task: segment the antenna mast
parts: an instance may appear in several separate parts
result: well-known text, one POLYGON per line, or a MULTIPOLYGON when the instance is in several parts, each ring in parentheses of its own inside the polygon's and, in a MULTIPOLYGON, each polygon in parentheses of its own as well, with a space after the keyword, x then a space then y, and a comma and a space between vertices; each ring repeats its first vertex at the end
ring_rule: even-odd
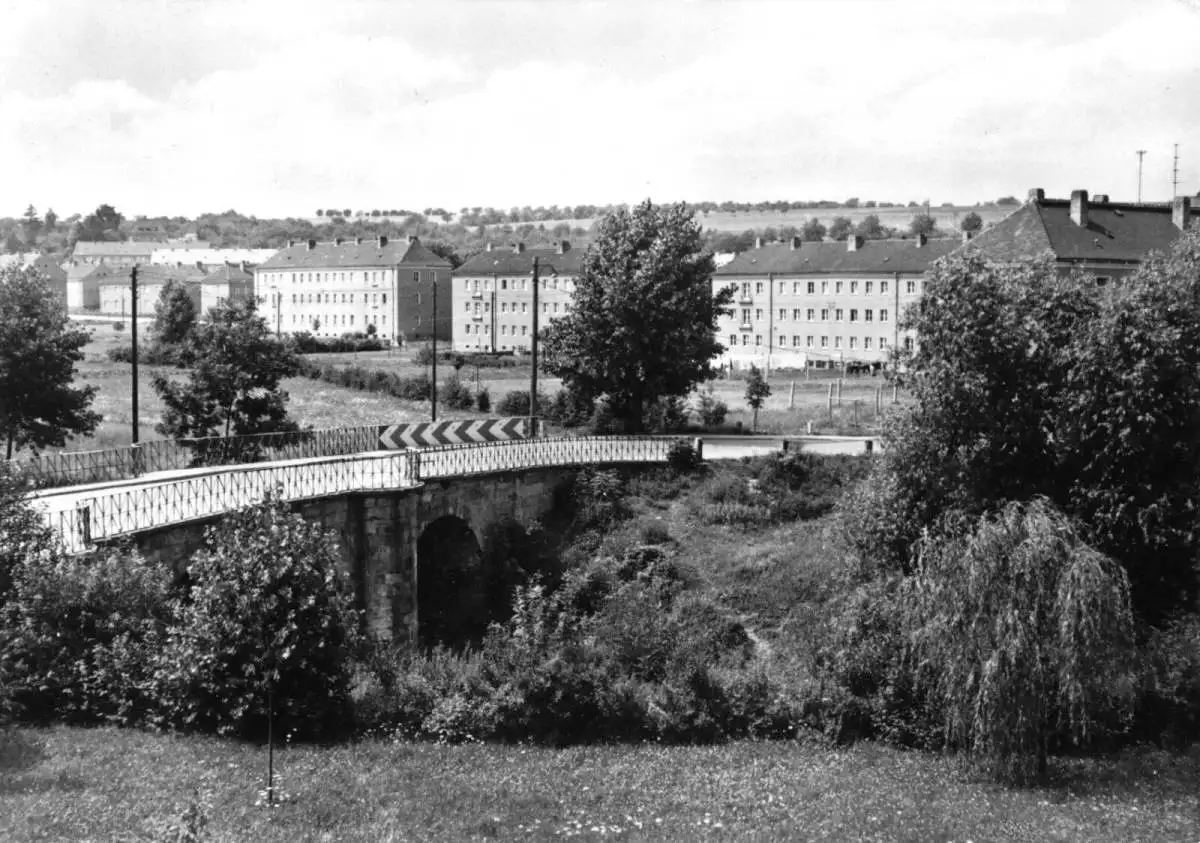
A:
POLYGON ((1138 187, 1137 200, 1139 204, 1142 202, 1142 184, 1143 162, 1143 158, 1146 153, 1144 149, 1137 150, 1138 162, 1138 187))

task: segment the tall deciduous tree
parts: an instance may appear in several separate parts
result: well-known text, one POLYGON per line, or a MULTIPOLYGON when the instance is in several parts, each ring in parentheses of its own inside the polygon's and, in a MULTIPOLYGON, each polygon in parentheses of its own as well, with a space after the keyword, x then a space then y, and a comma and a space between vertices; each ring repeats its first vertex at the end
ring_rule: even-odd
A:
POLYGON ((124 218, 110 205, 102 204, 91 214, 84 218, 80 226, 79 239, 86 241, 100 241, 108 239, 120 239, 119 227, 124 218))
POLYGON ((973 234, 981 230, 983 225, 982 219, 978 213, 971 211, 966 214, 960 222, 959 226, 962 231, 973 234))
POLYGON ((839 241, 845 241, 853 231, 853 225, 850 219, 844 216, 835 216, 832 221, 828 231, 828 235, 832 240, 839 241))
POLYGON ((196 305, 185 284, 177 279, 171 278, 164 284, 155 306, 155 316, 154 329, 157 340, 161 343, 171 345, 179 345, 189 338, 196 324, 197 316, 196 305))
POLYGON ((932 237, 939 233, 936 219, 932 215, 924 213, 919 213, 914 215, 910 221, 909 228, 910 235, 924 235, 932 237))
POLYGON ((589 398, 604 396, 628 433, 643 430, 645 410, 659 398, 686 396, 696 384, 715 376, 712 362, 723 348, 717 337, 717 319, 732 300, 732 287, 713 294, 712 275, 715 269, 711 254, 704 249, 701 229, 687 205, 654 206, 649 200, 632 210, 619 210, 600 220, 597 239, 584 255, 572 310, 545 330, 546 369, 589 398))
POLYGON ((801 236, 804 241, 813 241, 818 242, 823 241, 827 233, 826 227, 819 219, 815 217, 805 222, 801 230, 801 236))
POLYGON ((272 336, 264 319, 257 314, 255 299, 249 298, 222 303, 210 311, 210 322, 197 328, 193 341, 195 363, 186 382, 175 381, 159 373, 154 376, 153 387, 165 404, 162 421, 155 428, 160 434, 174 438, 241 435, 296 431, 298 426, 286 414, 287 393, 279 387, 280 380, 298 373, 298 359, 295 353, 272 336))
POLYGON ((101 420, 101 416, 90 409, 96 390, 93 386, 74 387, 75 364, 83 359, 82 347, 88 342, 89 334, 71 325, 61 301, 39 272, 31 268, 10 267, 0 271, 0 432, 6 440, 6 458, 11 459, 15 450, 25 447, 36 449, 64 445, 68 436, 90 434, 101 420))
POLYGON ((892 229, 882 224, 880 218, 877 214, 869 214, 861 220, 855 230, 858 235, 869 240, 886 239, 893 233, 892 229))

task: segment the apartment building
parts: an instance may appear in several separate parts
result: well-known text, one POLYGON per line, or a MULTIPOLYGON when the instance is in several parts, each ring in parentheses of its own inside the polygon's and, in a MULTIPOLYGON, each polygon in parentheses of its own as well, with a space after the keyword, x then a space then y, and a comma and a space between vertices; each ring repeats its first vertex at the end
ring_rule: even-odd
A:
POLYGON ((200 283, 200 313, 202 317, 207 315, 210 309, 228 301, 250 298, 254 295, 254 281, 253 268, 244 263, 227 263, 217 267, 205 267, 207 271, 200 283))
MULTIPOLYGON (((181 281, 189 292, 198 313, 202 312, 202 284, 206 276, 203 270, 195 266, 147 266, 138 266, 137 293, 137 307, 139 315, 153 315, 164 285, 171 279, 181 281)), ((132 293, 131 267, 110 267, 96 282, 99 293, 99 309, 102 314, 117 316, 127 316, 131 313, 132 293)))
POLYGON ((803 242, 799 236, 786 242, 761 243, 717 269, 713 277, 714 291, 733 285, 735 292, 731 312, 719 319, 719 333, 726 347, 721 362, 739 369, 754 363, 763 368, 811 366, 817 368, 885 364, 892 346, 912 346, 913 334, 899 330, 899 318, 905 308, 921 296, 924 274, 934 261, 960 246, 958 239, 930 240, 922 236, 909 239, 869 240, 854 235, 844 242, 803 242))
POLYGON ((1011 214, 976 237, 969 247, 991 260, 1003 263, 1025 261, 1046 253, 1051 254, 1063 274, 1078 268, 1095 274, 1101 284, 1131 274, 1149 251, 1167 251, 1183 230, 1200 218, 1200 208, 1193 208, 1190 197, 1178 197, 1170 203, 1143 203, 1111 202, 1106 194, 1091 195, 1085 190, 1074 190, 1069 199, 1047 199, 1042 188, 1029 190, 1027 201, 1011 214))
POLYGON ((78 241, 73 248, 71 262, 80 265, 96 265, 103 263, 113 266, 131 266, 135 264, 147 264, 151 262, 151 255, 160 244, 153 242, 111 241, 78 241))
POLYGON ((562 241, 552 248, 527 248, 522 242, 508 248, 494 248, 489 242, 484 249, 453 272, 452 319, 453 349, 466 351, 524 351, 530 349, 533 330, 533 265, 536 257, 539 271, 539 328, 570 311, 583 253, 571 248, 569 241, 562 241))
POLYGON ((372 324, 379 336, 399 343, 432 338, 450 340, 450 320, 441 315, 434 326, 433 291, 435 283, 449 301, 450 263, 423 246, 415 236, 394 240, 384 236, 373 238, 338 239, 326 243, 289 241, 288 246, 254 269, 254 290, 260 304, 260 311, 277 333, 311 333, 320 337, 336 337, 347 333, 366 332, 372 324))

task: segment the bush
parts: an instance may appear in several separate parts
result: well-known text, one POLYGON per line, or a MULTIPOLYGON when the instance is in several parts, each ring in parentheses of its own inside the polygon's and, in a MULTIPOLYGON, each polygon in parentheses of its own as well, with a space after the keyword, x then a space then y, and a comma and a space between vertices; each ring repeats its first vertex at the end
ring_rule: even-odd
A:
POLYGON ((1175 749, 1184 749, 1200 739, 1200 615, 1193 613, 1177 618, 1163 628, 1153 631, 1142 653, 1144 668, 1135 709, 1134 734, 1136 738, 1155 741, 1175 749))
POLYGON ((688 422, 688 412, 684 401, 677 396, 661 397, 646 409, 644 421, 645 431, 653 433, 676 433, 686 429, 688 422))
POLYGON ((618 471, 585 468, 578 473, 573 485, 572 496, 576 511, 576 523, 582 528, 607 527, 628 517, 630 511, 626 497, 626 489, 618 471))
POLYGON ((684 440, 680 440, 672 443, 667 453, 667 464, 675 473, 686 474, 696 471, 702 464, 699 454, 692 443, 684 440))
POLYGON ((486 386, 481 388, 476 395, 475 399, 478 410, 482 413, 488 413, 491 409, 491 403, 490 392, 486 386))
POLYGON ((445 380, 440 395, 443 405, 450 409, 463 410, 471 409, 474 404, 474 396, 470 388, 464 383, 456 372, 445 380))
POLYGON ((341 353, 379 351, 385 347, 383 341, 376 336, 359 333, 349 333, 337 338, 318 338, 307 332, 299 332, 291 336, 291 341, 296 352, 300 354, 341 353))
MULTIPOLYGON (((529 394, 528 390, 514 390, 505 394, 497 405, 497 412, 502 417, 518 417, 531 415, 530 408, 529 394)), ((545 395, 539 393, 537 400, 539 416, 547 416, 549 409, 549 402, 545 395)))
POLYGON ((710 383, 703 391, 698 393, 694 403, 694 410, 705 429, 719 428, 724 424, 728 413, 728 407, 725 402, 715 397, 714 389, 710 383))
POLYGON ((139 723, 151 718, 156 707, 153 668, 170 616, 170 572, 133 554, 114 550, 97 556, 68 556, 47 550, 29 556, 15 569, 11 595, 0 612, 6 644, 3 655, 3 672, 7 674, 14 700, 27 716, 43 721, 58 719, 76 723, 139 723))
MULTIPOLYGON (((146 365, 185 367, 189 364, 189 356, 188 349, 182 345, 164 344, 156 341, 139 346, 138 352, 138 362, 146 365)), ((133 362, 132 346, 117 346, 107 350, 106 355, 111 362, 124 363, 128 364, 133 362)))
POLYGON ((275 501, 245 509, 208 531, 205 548, 188 565, 189 593, 177 603, 177 624, 170 630, 162 658, 160 681, 166 721, 177 726, 249 737, 265 735, 269 692, 272 696, 277 730, 309 738, 335 734, 343 727, 351 677, 351 657, 358 645, 359 618, 332 537, 275 501))
POLYGON ((545 412, 546 418, 568 428, 578 427, 586 424, 591 417, 594 410, 594 402, 573 388, 560 388, 555 394, 545 412))

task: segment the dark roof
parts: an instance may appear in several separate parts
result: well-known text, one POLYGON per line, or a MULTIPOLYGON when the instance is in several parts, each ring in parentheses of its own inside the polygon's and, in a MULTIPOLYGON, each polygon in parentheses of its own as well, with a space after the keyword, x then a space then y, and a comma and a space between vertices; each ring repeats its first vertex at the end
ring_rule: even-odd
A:
MULTIPOLYGON (((968 247, 995 261, 1029 260, 1048 250, 1061 261, 1140 262, 1149 251, 1166 251, 1182 232, 1174 225, 1171 205, 1152 203, 1089 202, 1087 227, 1078 226, 1071 218, 1071 201, 1066 199, 1030 199, 1017 210, 973 239, 968 247)), ((1194 209, 1190 217, 1194 221, 1200 217, 1194 209)))
POLYGON ((309 250, 309 241, 300 241, 279 251, 272 257, 260 265, 259 269, 268 270, 311 268, 387 266, 401 264, 450 267, 450 263, 421 244, 418 239, 397 238, 389 241, 381 247, 376 238, 364 239, 360 245, 349 239, 339 244, 332 242, 318 242, 309 250))
POLYGON ((455 270, 454 275, 528 275, 532 273, 534 256, 539 259, 539 273, 547 276, 554 275, 574 276, 579 274, 584 252, 576 249, 571 249, 568 244, 561 253, 557 248, 523 249, 519 251, 515 248, 494 249, 476 254, 455 270))
MULTIPOLYGON (((164 283, 168 280, 173 278, 189 284, 202 282, 206 276, 204 272, 193 265, 185 265, 180 267, 161 265, 147 265, 138 268, 138 283, 149 285, 164 283)), ((107 275, 99 279, 99 285, 103 286, 122 285, 129 285, 132 267, 112 267, 107 275)))
POLYGON ((253 273, 242 269, 240 264, 226 264, 212 269, 202 279, 204 283, 253 283, 253 273))
POLYGON ((936 239, 923 242, 912 239, 865 240, 854 250, 848 249, 848 243, 839 241, 827 242, 807 241, 794 248, 790 242, 771 243, 739 254, 731 261, 716 270, 715 276, 763 275, 771 273, 779 275, 832 274, 842 273, 859 274, 923 273, 931 266, 932 262, 950 253, 961 243, 955 239, 936 239))
POLYGON ((119 268, 105 263, 95 264, 85 264, 72 261, 68 267, 67 276, 69 282, 78 281, 86 278, 97 280, 106 277, 119 268))

